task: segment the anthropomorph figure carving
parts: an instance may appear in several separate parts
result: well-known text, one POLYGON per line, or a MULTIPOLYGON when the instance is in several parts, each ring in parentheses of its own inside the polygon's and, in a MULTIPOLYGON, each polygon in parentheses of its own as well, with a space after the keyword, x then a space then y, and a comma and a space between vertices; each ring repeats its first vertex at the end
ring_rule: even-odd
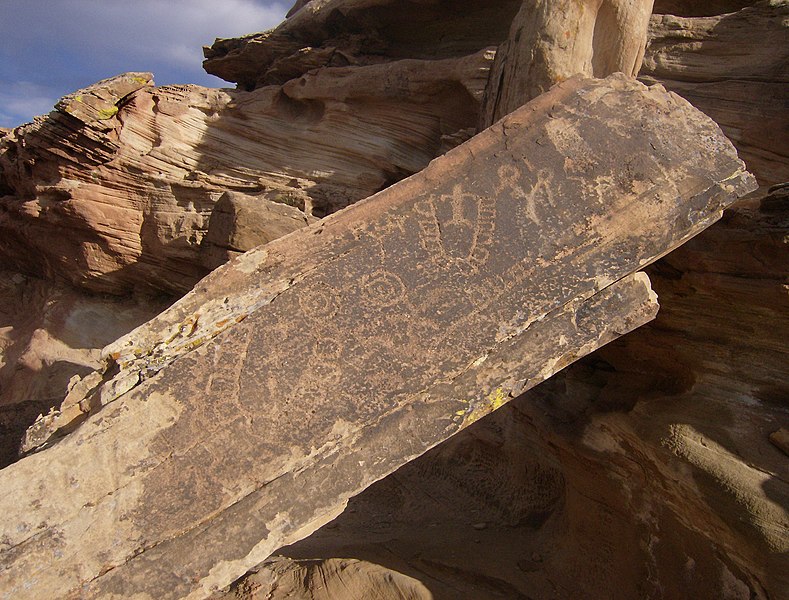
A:
POLYGON ((487 91, 481 119, 481 127, 486 127, 547 90, 553 85, 577 73, 602 78, 616 72, 622 72, 629 76, 635 76, 640 68, 646 44, 649 19, 653 6, 653 0, 525 0, 512 24, 508 40, 499 47, 487 91))

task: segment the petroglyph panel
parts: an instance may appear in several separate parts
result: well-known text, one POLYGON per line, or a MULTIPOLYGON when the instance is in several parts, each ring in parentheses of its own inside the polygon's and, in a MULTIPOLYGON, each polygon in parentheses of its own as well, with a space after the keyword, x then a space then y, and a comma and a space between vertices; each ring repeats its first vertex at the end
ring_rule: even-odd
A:
POLYGON ((341 511, 347 498, 597 347, 653 318, 657 305, 645 275, 633 273, 718 219, 723 208, 754 184, 714 123, 677 97, 617 76, 604 81, 570 80, 434 162, 425 171, 354 206, 220 268, 165 314, 125 339, 135 356, 120 372, 148 369, 147 379, 105 407, 59 443, 0 472, 2 522, 0 560, 6 581, 1 598, 81 597, 200 598, 224 586, 284 544, 300 539, 341 511), (180 340, 157 374, 145 361, 166 348, 161 332, 176 330, 184 338, 210 330, 214 337, 180 340), (80 491, 64 500, 65 488, 50 481, 39 463, 59 464, 80 483, 80 491), (569 166, 581 160, 549 133, 565 128, 584 141, 585 174, 569 166), (223 328, 199 311, 221 298, 226 306, 247 306, 249 310, 221 315, 235 324, 223 328), (127 434, 144 418, 147 442, 128 446, 127 434), (632 157, 639 157, 643 168, 627 170, 632 157), (122 474, 94 479, 95 472, 122 474))

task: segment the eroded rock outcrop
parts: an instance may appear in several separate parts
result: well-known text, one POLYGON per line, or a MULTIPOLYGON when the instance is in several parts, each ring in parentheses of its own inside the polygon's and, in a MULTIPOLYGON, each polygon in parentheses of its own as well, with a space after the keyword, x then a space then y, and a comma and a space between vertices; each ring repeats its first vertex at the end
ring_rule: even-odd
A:
POLYGON ((404 575, 400 572, 361 560, 351 559, 305 560, 291 560, 280 558, 268 563, 264 569, 235 586, 225 597, 240 599, 266 598, 270 600, 284 600, 298 598, 313 600, 373 600, 435 600, 428 587, 417 579, 404 575))
MULTIPOLYGON (((643 36, 639 25, 649 3, 630 3, 624 12, 609 3, 576 4, 588 18, 584 36, 576 36, 576 54, 559 39, 538 46, 544 49, 543 76, 515 77, 515 47, 529 57, 528 36, 537 33, 521 22, 537 6, 518 2, 490 5, 458 0, 449 3, 415 2, 409 12, 390 0, 311 2, 274 31, 235 40, 218 40, 206 53, 209 70, 254 91, 209 90, 191 86, 151 87, 149 74, 130 74, 65 98, 49 116, 7 134, 0 145, 0 253, 7 267, 44 277, 60 276, 90 290, 122 294, 140 286, 181 294, 190 288, 225 252, 206 260, 202 244, 215 202, 227 189, 299 208, 308 216, 320 217, 367 196, 421 169, 433 158, 466 139, 494 117, 481 107, 487 85, 487 107, 500 116, 552 82, 579 70, 600 75, 621 67, 632 74, 638 64, 643 36), (496 72, 488 87, 488 76, 501 43, 496 72), (562 61, 563 68, 546 67, 553 59, 562 61), (511 95, 505 104, 496 99, 502 93, 511 95), (512 24, 520 8, 522 20, 512 24)), ((653 16, 642 78, 664 82, 720 123, 764 186, 788 180, 786 98, 787 0, 768 0, 729 14, 706 17, 653 16)), ((656 9, 696 14, 693 9, 661 4, 656 9)), ((559 11, 547 11, 542 18, 558 26, 559 11)))
POLYGON ((217 39, 212 46, 204 48, 206 71, 249 90, 294 79, 311 70, 325 67, 374 65, 406 59, 425 61, 465 57, 496 46, 506 40, 511 21, 520 7, 522 0, 505 0, 494 3, 482 3, 471 0, 448 0, 439 3, 432 0, 409 1, 407 9, 397 0, 321 0, 311 2, 297 10, 278 27, 270 31, 233 39, 217 39))
POLYGON ((525 0, 513 21, 507 41, 498 48, 481 117, 481 126, 486 127, 546 91, 553 85, 577 74, 602 78, 618 71, 632 77, 638 74, 647 41, 647 27, 652 10, 652 0, 560 0, 525 0))
POLYGON ((221 196, 212 210, 207 232, 201 244, 202 262, 208 269, 214 269, 230 259, 256 247, 267 243, 318 220, 307 215, 296 207, 283 203, 273 202, 247 195, 231 192, 227 192, 221 196))
POLYGON ((91 373, 102 364, 101 348, 155 316, 171 302, 171 298, 142 296, 121 298, 90 295, 60 283, 38 279, 7 271, 0 271, 0 468, 16 461, 25 429, 40 415, 60 406, 67 393, 80 377, 91 373))
MULTIPOLYGON (((591 350, 653 317, 657 305, 639 269, 717 220, 724 206, 755 185, 715 125, 676 96, 616 76, 602 82, 572 79, 446 155, 418 175, 313 226, 276 241, 221 268, 158 320, 175 325, 185 309, 237 280, 258 300, 242 322, 158 368, 61 442, 0 472, 7 494, 0 501, 4 513, 2 557, 9 595, 65 595, 78 588, 85 598, 135 592, 147 597, 198 597, 222 587, 283 544, 303 537, 341 510, 347 498, 591 350), (19 493, 32 494, 33 514, 15 505, 19 493)), ((188 339, 200 317, 195 313, 179 334, 188 339)))
MULTIPOLYGON (((787 421, 786 197, 778 189, 769 199, 739 204, 710 229, 648 269, 663 308, 658 319, 478 422, 360 495, 332 526, 281 552, 290 557, 261 566, 231 592, 245 598, 285 592, 319 598, 318 582, 396 597, 487 598, 623 597, 784 598, 788 588, 785 436, 787 421)), ((47 276, 64 276, 91 289, 122 293, 141 285, 182 292, 212 266, 242 247, 226 227, 211 235, 209 221, 244 212, 215 203, 227 189, 297 221, 323 215, 391 184, 474 134, 495 49, 506 40, 522 2, 451 2, 371 0, 298 1, 289 20, 274 32, 217 42, 207 53, 207 68, 241 85, 242 91, 180 87, 152 88, 149 74, 130 74, 64 99, 47 119, 14 131, 0 130, 0 252, 6 265, 47 276)), ((250 274, 234 266, 157 319, 99 353, 96 349, 156 311, 133 300, 82 297, 66 287, 10 273, 0 288, 6 310, 0 310, 0 392, 4 401, 21 402, 0 410, 5 460, 11 461, 22 430, 38 412, 58 408, 28 433, 27 449, 54 442, 108 402, 104 415, 205 344, 220 337, 283 290, 261 287, 258 294, 236 293, 250 274)), ((786 2, 656 0, 642 78, 663 82, 720 122, 763 185, 786 181, 787 173, 786 2)), ((185 543, 169 556, 145 550, 144 578, 117 575, 118 589, 161 579, 166 589, 172 560, 204 568, 192 545, 185 543)), ((57 446, 37 456, 46 488, 79 492, 69 470, 42 459, 57 446)), ((313 378, 293 385, 296 394, 310 394, 333 359, 307 361, 294 344, 291 359, 313 378)), ((184 469, 182 489, 160 487, 164 502, 191 502, 184 491, 203 497, 195 470, 184 469)), ((199 433, 214 432, 229 447, 235 438, 221 427, 224 406, 209 402, 199 433)), ((233 359, 217 352, 210 380, 217 397, 230 385, 220 369, 233 359)), ((105 453, 91 464, 99 481, 125 476, 105 453)), ((257 520, 233 529, 231 516, 221 541, 259 534, 257 520)), ((238 470, 252 472, 260 463, 240 461, 228 479, 234 486, 238 470)), ((99 573, 111 563, 103 557, 79 567, 99 573)), ((379 361, 376 387, 394 364, 379 361)), ((251 439, 262 423, 256 413, 247 422, 251 439)), ((25 507, 28 488, 6 499, 25 507)), ((149 416, 140 414, 140 439, 146 439, 149 416)))
POLYGON ((46 277, 60 276, 90 290, 122 294, 139 287, 182 294, 208 272, 201 260, 201 246, 215 202, 227 190, 297 207, 308 217, 325 215, 365 197, 423 168, 432 158, 453 145, 452 139, 475 125, 493 55, 485 52, 443 61, 403 61, 390 65, 326 69, 290 81, 285 85, 246 92, 185 86, 151 87, 149 74, 131 74, 108 80, 64 99, 50 115, 16 129, 0 142, 0 256, 8 267, 46 277))
POLYGON ((789 137, 786 113, 786 72, 789 29, 786 24, 787 0, 692 2, 684 0, 656 1, 645 41, 643 34, 650 2, 579 2, 564 10, 555 3, 517 2, 472 7, 459 0, 453 3, 415 2, 407 14, 388 0, 310 2, 275 30, 235 40, 219 40, 206 51, 208 71, 249 88, 280 81, 277 74, 291 67, 286 76, 293 77, 327 63, 306 61, 306 57, 341 52, 350 65, 394 61, 404 57, 458 56, 473 49, 500 48, 481 122, 486 126, 559 80, 578 72, 603 76, 615 70, 637 74, 644 42, 648 43, 645 63, 639 74, 647 80, 662 82, 719 122, 762 183, 768 186, 789 179, 786 141, 789 137), (402 20, 414 18, 409 34, 415 41, 409 45, 402 44, 402 20), (447 24, 447 36, 434 34, 435 23, 447 24), (460 31, 465 42, 455 43, 460 31), (562 39, 566 31, 578 33, 562 39))
MULTIPOLYGON (((682 18, 669 15, 654 15, 651 20, 649 40, 641 76, 646 82, 659 81, 669 89, 678 93, 715 120, 737 147, 740 155, 762 184, 768 186, 789 180, 789 114, 786 109, 789 98, 789 3, 785 0, 766 0, 746 3, 751 5, 734 12, 694 18, 682 18)), ((709 8, 706 3, 698 3, 699 7, 709 8)))

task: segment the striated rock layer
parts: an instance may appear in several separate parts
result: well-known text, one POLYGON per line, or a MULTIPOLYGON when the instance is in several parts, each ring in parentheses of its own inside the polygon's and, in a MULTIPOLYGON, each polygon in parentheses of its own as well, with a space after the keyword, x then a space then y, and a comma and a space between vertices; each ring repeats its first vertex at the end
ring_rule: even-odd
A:
MULTIPOLYGON (((8 597, 139 595, 143 597, 200 597, 229 583, 283 544, 302 538, 341 510, 350 496, 583 355, 655 316, 655 299, 638 270, 708 226, 734 198, 755 186, 716 125, 676 96, 616 76, 604 81, 570 80, 438 160, 421 173, 349 209, 252 252, 214 273, 195 291, 158 319, 187 339, 202 326, 199 311, 207 299, 222 302, 228 284, 247 297, 247 317, 210 340, 193 339, 192 350, 178 342, 172 362, 153 360, 169 337, 149 349, 128 347, 139 381, 64 440, 0 472, 3 488, 2 563, 8 597), (27 494, 33 510, 17 507, 19 494, 27 494)), ((154 325, 141 329, 143 343, 154 325)))
POLYGON ((671 90, 677 92, 715 120, 737 147, 740 155, 762 184, 768 186, 789 180, 789 113, 786 109, 789 102, 789 0, 765 0, 731 13, 717 14, 703 18, 682 18, 669 15, 656 15, 651 18, 649 40, 641 76, 647 82, 659 81, 671 90))
POLYGON ((618 70, 631 74, 638 72, 644 41, 648 42, 641 76, 664 83, 720 123, 764 186, 789 180, 789 118, 783 108, 789 98, 786 85, 789 44, 788 0, 691 2, 686 0, 657 0, 645 41, 643 34, 650 2, 580 2, 567 6, 538 2, 472 3, 459 0, 438 4, 427 0, 409 3, 409 11, 398 9, 392 0, 326 0, 307 4, 275 30, 234 40, 217 40, 206 52, 206 70, 246 89, 278 82, 276 74, 282 71, 292 77, 325 64, 305 60, 322 52, 334 57, 339 53, 351 64, 392 61, 407 57, 428 58, 498 47, 500 51, 481 121, 485 126, 569 75, 580 72, 598 76, 618 70), (411 44, 399 43, 397 23, 409 18, 411 44), (435 35, 436 23, 447 24, 446 35, 435 35), (464 42, 455 41, 462 30, 464 42), (566 32, 576 33, 562 39, 566 32))
POLYGON ((284 204, 301 210, 306 217, 321 216, 368 196, 421 169, 440 152, 468 138, 476 122, 492 55, 484 51, 462 58, 427 62, 415 60, 360 68, 336 68, 303 75, 281 87, 265 87, 251 93, 186 86, 151 87, 150 74, 128 74, 99 83, 60 101, 56 110, 0 139, 0 257, 7 266, 40 276, 59 276, 90 290, 121 294, 137 287, 183 293, 208 272, 201 258, 201 247, 215 203, 227 189, 255 197, 266 212, 278 211, 272 204, 284 204))
MULTIPOLYGON (((151 87, 150 74, 132 74, 107 81, 64 99, 50 115, 0 137, 0 257, 7 267, 40 277, 61 277, 90 290, 123 295, 138 286, 182 294, 228 255, 226 242, 204 241, 215 204, 228 189, 256 198, 263 213, 277 212, 272 203, 295 207, 309 217, 320 217, 370 195, 425 167, 428 162, 550 85, 578 71, 602 76, 618 68, 634 74, 640 61, 648 2, 628 3, 575 3, 585 25, 571 48, 562 41, 562 7, 543 5, 533 21, 534 3, 479 3, 466 0, 410 2, 408 11, 392 0, 326 0, 307 4, 275 30, 235 40, 219 40, 206 51, 206 69, 240 85, 241 90, 210 90, 194 86, 151 87), (529 39, 545 35, 549 24, 553 35, 539 43, 542 54, 532 60, 529 39)), ((789 35, 788 0, 763 0, 734 12, 706 17, 652 16, 642 76, 647 81, 661 81, 720 123, 763 186, 789 180, 789 118, 786 112, 789 35)), ((663 2, 655 10, 699 13, 663 2)))

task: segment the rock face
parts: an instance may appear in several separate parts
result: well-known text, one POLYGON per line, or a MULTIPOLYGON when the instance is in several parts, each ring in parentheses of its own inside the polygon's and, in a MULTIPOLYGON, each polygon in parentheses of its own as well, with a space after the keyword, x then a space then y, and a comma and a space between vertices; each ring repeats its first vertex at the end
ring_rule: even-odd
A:
MULTIPOLYGON (((241 322, 164 364, 131 347, 140 381, 59 443, 2 470, 3 563, 8 597, 66 596, 78 589, 83 598, 135 594, 139 597, 199 597, 223 587, 283 544, 305 536, 341 510, 350 496, 583 355, 655 316, 656 303, 639 269, 714 222, 733 199, 755 186, 716 125, 677 97, 617 76, 604 81, 570 80, 433 163, 421 173, 349 209, 252 252, 218 270, 158 320, 173 325, 207 298, 221 301, 227 286, 247 295, 249 312, 241 322), (37 508, 18 508, 20 493, 37 508)), ((198 312, 180 323, 182 339, 197 331, 198 312)))
POLYGON ((147 297, 112 298, 85 294, 56 282, 42 280, 7 271, 0 271, 0 469, 17 460, 20 443, 26 428, 41 414, 47 414, 51 408, 60 406, 70 387, 81 376, 85 376, 101 365, 101 348, 156 315, 171 302, 171 298, 147 297))
POLYGON ((580 2, 576 0, 526 0, 512 23, 508 40, 498 48, 481 119, 482 127, 486 127, 547 90, 553 85, 578 73, 600 78, 619 72, 632 76, 638 75, 647 39, 647 27, 652 10, 652 0, 588 0, 580 2))
MULTIPOLYGON (((268 202, 294 206, 309 216, 321 217, 376 192, 425 167, 428 162, 552 83, 577 71, 600 75, 619 68, 634 73, 644 39, 638 25, 648 12, 648 3, 572 3, 586 27, 572 49, 562 42, 561 15, 577 14, 554 9, 538 13, 556 43, 541 42, 541 52, 527 78, 520 61, 532 62, 526 40, 537 33, 528 17, 538 4, 516 2, 482 3, 465 0, 410 2, 407 11, 395 0, 333 0, 309 3, 274 31, 234 40, 219 40, 206 51, 208 70, 240 85, 241 90, 210 90, 192 86, 151 87, 150 74, 137 73, 107 81, 64 99, 49 116, 5 135, 0 142, 0 256, 7 267, 39 277, 60 277, 89 290, 123 295, 139 286, 181 295, 228 254, 203 243, 214 206, 224 191, 235 191, 268 202), (499 46, 499 55, 483 112, 483 98, 499 46)), ((736 13, 704 17, 652 16, 642 78, 664 83, 720 123, 763 186, 789 180, 786 111, 787 0, 752 3, 736 13)), ((661 3, 655 8, 690 15, 712 11, 711 4, 661 3)), ((744 3, 729 2, 726 11, 744 3)))
POLYGON ((226 190, 238 191, 266 202, 281 203, 301 209, 305 217, 322 216, 363 198, 424 167, 437 153, 452 145, 451 137, 475 127, 492 55, 484 52, 445 61, 401 61, 392 65, 328 69, 298 77, 281 87, 269 87, 249 92, 204 89, 196 86, 151 87, 149 74, 130 74, 109 80, 65 98, 49 116, 15 130, 0 141, 0 255, 7 266, 39 276, 59 276, 90 290, 121 294, 140 287, 182 294, 208 272, 201 259, 201 247, 215 203, 226 190))
MULTIPOLYGON (((340 517, 308 538, 284 549, 226 594, 230 598, 261 599, 275 593, 283 571, 283 582, 306 581, 319 569, 334 586, 340 578, 332 568, 341 557, 355 557, 423 582, 434 600, 462 597, 494 599, 531 598, 786 598, 789 485, 788 461, 776 443, 775 431, 786 431, 789 372, 786 267, 789 256, 789 204, 778 189, 766 198, 738 202, 718 223, 647 269, 662 306, 656 320, 611 343, 354 497, 340 517)), ((302 584, 292 597, 310 599, 320 596, 302 584)), ((400 599, 398 589, 381 598, 400 599)))
POLYGON ((646 82, 659 81, 669 89, 680 94, 719 123, 726 134, 736 145, 741 156, 762 184, 768 186, 789 180, 789 114, 786 109, 789 85, 789 3, 785 0, 770 0, 752 3, 739 11, 702 18, 682 18, 669 15, 656 15, 651 18, 649 40, 641 76, 646 82))
MULTIPOLYGON (((220 399, 234 397, 233 353, 221 343, 262 310, 282 310, 290 328, 309 301, 300 279, 276 281, 256 268, 289 253, 292 242, 305 239, 304 264, 318 264, 327 231, 318 227, 247 256, 207 280, 164 314, 110 344, 168 304, 167 298, 93 296, 84 289, 121 294, 140 287, 181 294, 212 267, 240 251, 357 201, 423 168, 430 160, 473 136, 495 99, 538 89, 537 70, 506 71, 530 50, 516 35, 535 34, 523 15, 564 4, 454 0, 316 0, 296 3, 286 22, 272 32, 216 42, 206 53, 208 70, 239 84, 239 90, 209 90, 195 86, 153 88, 150 73, 129 73, 65 97, 48 117, 14 130, 0 129, 0 259, 7 270, 0 279, 0 467, 14 461, 23 430, 41 413, 23 442, 28 452, 52 445, 0 474, 6 524, 23 544, 5 552, 13 576, 0 576, 0 597, 19 595, 11 589, 37 560, 54 592, 29 592, 39 598, 66 593, 57 579, 101 577, 85 595, 157 587, 175 596, 194 583, 171 578, 189 572, 207 587, 230 579, 279 544, 298 539, 342 507, 291 510, 291 523, 267 521, 253 505, 267 494, 290 508, 294 499, 346 499, 361 468, 386 472, 377 450, 400 448, 418 419, 412 411, 393 440, 378 441, 333 483, 308 468, 276 479, 265 457, 321 459, 346 432, 342 421, 319 448, 271 442, 272 418, 322 436, 312 424, 343 409, 313 402, 338 360, 334 340, 319 328, 297 339, 249 333, 267 357, 272 339, 291 346, 278 367, 295 372, 277 412, 257 402, 274 386, 247 381, 246 419, 220 399), (64 532, 37 536, 32 504, 41 501, 68 535, 91 546, 68 570, 49 553, 64 532), (155 434, 158 401, 144 396, 177 369, 201 371, 178 389, 172 429, 155 434), (163 521, 174 531, 192 516, 192 503, 207 516, 203 524, 154 548, 163 521), (102 447, 116 417, 132 428, 102 447), (226 451, 244 439, 263 445, 253 453, 226 451), (178 442, 208 434, 209 449, 178 442), (147 453, 174 450, 158 468, 147 453), (212 482, 201 478, 205 467, 224 474, 212 482), (261 493, 220 511, 252 488, 261 493), (117 539, 112 555, 93 552, 117 539), (268 541, 239 559, 256 540, 268 541)), ((786 187, 766 188, 789 179, 787 115, 787 1, 655 0, 641 79, 661 82, 718 121, 763 186, 761 194, 736 204, 712 227, 646 269, 663 306, 657 320, 599 350, 360 493, 337 520, 268 560, 226 593, 231 597, 316 599, 332 594, 447 600, 474 598, 787 598, 787 411, 789 226, 786 187)), ((533 344, 501 361, 508 377, 539 352, 547 370, 527 373, 512 394, 650 317, 655 308, 640 274, 611 287, 529 327, 533 344), (571 335, 589 335, 579 352, 571 335)), ((585 47, 562 43, 560 29, 544 30, 556 44, 538 47, 541 63, 567 67, 547 82, 587 68, 598 48, 627 69, 641 32, 615 27, 642 19, 644 3, 579 2, 568 8, 600 19, 585 47), (616 53, 609 42, 621 33, 625 43, 616 53)), ((412 350, 387 329, 394 358, 382 351, 371 377, 346 386, 373 410, 412 350)), ((466 406, 461 426, 501 403, 497 383, 465 382, 479 411, 466 406)), ((564 169, 580 180, 609 146, 580 160, 578 140, 556 138, 568 148, 564 169)), ((464 228, 475 214, 445 210, 446 232, 461 250, 464 228)), ((554 215, 553 181, 531 189, 537 216, 554 215)), ((435 322, 455 317, 429 293, 418 303, 435 322)), ((443 265, 456 270, 454 298, 466 297, 462 259, 443 265)), ((358 279, 389 298, 387 280, 358 279)), ((386 325, 374 319, 358 327, 357 338, 386 325)), ((622 161, 621 185, 633 180, 633 162, 622 161)), ((381 216, 373 201, 363 206, 365 220, 381 216)), ((427 433, 415 441, 414 455, 429 446, 427 433)), ((446 434, 459 426, 441 412, 446 434)), ((560 11, 537 15, 555 25, 560 11)), ((442 374, 445 363, 423 362, 442 374)), ((430 335, 445 340, 442 324, 430 335)), ((644 122, 664 117, 651 110, 644 122)))
POLYGON ((424 60, 464 56, 483 49, 498 47, 495 67, 481 120, 483 129, 546 90, 552 85, 577 74, 600 77, 621 71, 635 77, 640 67, 646 41, 647 24, 652 10, 652 0, 591 0, 580 2, 511 1, 492 3, 477 3, 461 0, 438 3, 425 0, 411 2, 407 12, 392 0, 331 0, 295 5, 286 21, 275 30, 239 39, 219 40, 206 49, 204 66, 207 71, 247 89, 281 83, 311 69, 347 64, 360 65, 413 58, 424 60))
POLYGON ((708 0, 704 2, 699 2, 696 0, 655 0, 654 5, 654 12, 657 14, 668 14, 685 17, 701 17, 714 16, 736 12, 746 7, 756 4, 759 0, 708 0))
POLYGON ((323 561, 308 560, 296 561, 278 559, 267 564, 265 569, 236 586, 226 597, 240 599, 265 597, 271 600, 286 600, 296 598, 308 598, 312 600, 335 600, 340 597, 346 600, 366 600, 375 599, 398 600, 435 600, 427 587, 419 580, 369 562, 352 559, 330 559, 323 561))

